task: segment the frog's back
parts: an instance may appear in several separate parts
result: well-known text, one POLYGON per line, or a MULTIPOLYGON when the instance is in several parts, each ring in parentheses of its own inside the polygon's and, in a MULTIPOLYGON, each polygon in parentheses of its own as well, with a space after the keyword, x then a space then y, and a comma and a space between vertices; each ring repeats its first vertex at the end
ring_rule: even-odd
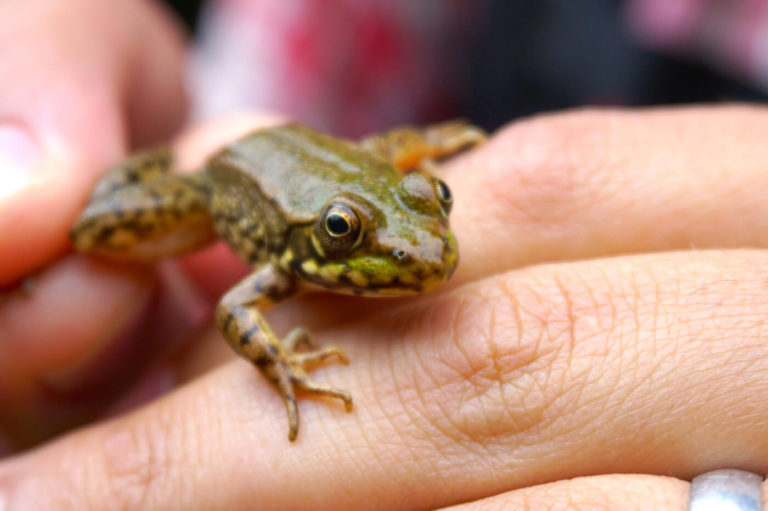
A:
POLYGON ((241 186, 252 187, 254 191, 273 203, 288 223, 312 222, 331 198, 345 191, 363 197, 377 197, 393 186, 398 177, 391 165, 363 150, 353 143, 329 137, 297 123, 282 126, 254 131, 225 148, 210 160, 206 173, 213 183, 239 182, 241 186))

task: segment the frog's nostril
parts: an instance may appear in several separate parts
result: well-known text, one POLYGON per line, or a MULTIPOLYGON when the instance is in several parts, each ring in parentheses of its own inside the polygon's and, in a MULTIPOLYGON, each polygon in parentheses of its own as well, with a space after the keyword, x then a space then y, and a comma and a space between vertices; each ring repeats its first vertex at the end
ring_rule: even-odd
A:
POLYGON ((392 251, 392 255, 395 259, 403 261, 407 256, 406 252, 402 249, 395 249, 392 251))

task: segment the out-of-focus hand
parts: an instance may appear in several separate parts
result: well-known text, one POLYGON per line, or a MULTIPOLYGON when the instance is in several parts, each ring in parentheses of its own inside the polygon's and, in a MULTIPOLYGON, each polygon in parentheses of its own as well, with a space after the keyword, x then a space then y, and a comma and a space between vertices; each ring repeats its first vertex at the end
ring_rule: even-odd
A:
POLYGON ((31 444, 96 414, 114 394, 124 392, 131 379, 158 353, 166 349, 175 336, 156 317, 162 310, 175 325, 175 332, 185 332, 194 322, 194 297, 171 295, 152 270, 119 268, 68 254, 67 233, 98 174, 135 146, 164 140, 182 124, 185 112, 182 78, 183 42, 178 29, 155 4, 147 1, 55 0, 4 0, 0 5, 0 229, 0 432, 15 443, 31 444), (20 281, 33 274, 30 293, 17 290, 20 281))

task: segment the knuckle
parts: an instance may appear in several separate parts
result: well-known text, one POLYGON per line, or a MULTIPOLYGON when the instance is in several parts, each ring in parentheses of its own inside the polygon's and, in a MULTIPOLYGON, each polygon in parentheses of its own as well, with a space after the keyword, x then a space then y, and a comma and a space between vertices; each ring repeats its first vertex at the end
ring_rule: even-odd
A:
POLYGON ((611 300, 594 292, 592 283, 569 279, 566 283, 551 266, 551 270, 518 273, 513 277, 504 276, 487 281, 473 292, 465 291, 450 304, 450 310, 433 310, 451 325, 440 334, 451 341, 442 343, 430 361, 438 361, 422 368, 428 375, 417 390, 425 402, 441 402, 447 392, 456 406, 439 408, 437 415, 432 408, 426 408, 430 421, 446 437, 477 442, 481 440, 539 434, 565 413, 572 411, 575 401, 593 376, 590 371, 593 365, 602 365, 597 359, 608 357, 605 342, 590 342, 597 336, 614 328, 616 308, 611 300), (600 325, 584 318, 594 316, 596 310, 600 325))
POLYGON ((540 384, 540 374, 549 372, 552 347, 559 344, 567 345, 571 341, 564 339, 573 329, 560 326, 569 319, 566 313, 561 322, 556 317, 558 312, 553 301, 543 299, 530 289, 525 303, 501 286, 489 286, 476 293, 463 293, 460 299, 451 304, 451 324, 448 335, 451 342, 443 343, 433 359, 438 362, 423 369, 429 376, 419 390, 425 402, 440 402, 446 393, 450 394, 456 406, 441 409, 434 415, 428 407, 429 418, 442 434, 455 439, 464 438, 474 442, 486 438, 512 434, 519 435, 541 424, 544 412, 553 398, 552 388, 540 384))
POLYGON ((586 209, 604 194, 611 194, 613 188, 607 180, 616 178, 616 168, 626 160, 622 156, 621 126, 626 114, 614 111, 584 109, 560 114, 543 115, 514 123, 497 136, 493 142, 507 158, 497 159, 505 166, 492 165, 489 177, 493 182, 487 189, 494 199, 509 204, 517 221, 526 221, 536 223, 550 223, 567 220, 581 209, 586 209))

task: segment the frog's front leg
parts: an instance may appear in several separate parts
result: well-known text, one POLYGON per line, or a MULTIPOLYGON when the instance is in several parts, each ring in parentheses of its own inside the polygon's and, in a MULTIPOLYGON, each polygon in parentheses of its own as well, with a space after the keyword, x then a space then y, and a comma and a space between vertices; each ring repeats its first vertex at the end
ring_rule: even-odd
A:
POLYGON ((74 224, 70 232, 71 239, 77 251, 100 254, 118 260, 145 262, 180 255, 197 249, 214 240, 216 235, 209 209, 209 193, 199 174, 173 174, 168 172, 171 161, 170 152, 161 148, 138 153, 110 170, 99 180, 88 204, 74 224))
POLYGON ((173 164, 173 155, 168 147, 157 147, 135 153, 107 171, 99 180, 94 188, 91 198, 92 202, 96 198, 105 196, 119 189, 129 185, 149 181, 168 174, 173 164))
POLYGON ((340 348, 333 346, 316 350, 296 351, 300 346, 310 347, 310 336, 304 328, 296 328, 281 341, 275 334, 257 307, 278 301, 294 293, 296 287, 289 277, 278 268, 270 264, 266 264, 242 281, 221 299, 216 309, 216 320, 220 330, 236 352, 253 363, 281 394, 287 409, 289 421, 289 440, 294 441, 298 432, 298 415, 295 390, 338 398, 344 402, 347 412, 352 410, 352 398, 348 392, 314 382, 307 376, 307 371, 329 357, 337 357, 342 363, 347 364, 347 357, 340 348))
POLYGON ((465 149, 479 144, 485 141, 487 137, 483 130, 466 122, 459 120, 454 120, 421 128, 409 127, 396 128, 385 133, 364 138, 358 143, 362 148, 374 153, 388 161, 397 169, 403 172, 418 169, 426 171, 431 171, 435 161, 455 154, 465 149))

